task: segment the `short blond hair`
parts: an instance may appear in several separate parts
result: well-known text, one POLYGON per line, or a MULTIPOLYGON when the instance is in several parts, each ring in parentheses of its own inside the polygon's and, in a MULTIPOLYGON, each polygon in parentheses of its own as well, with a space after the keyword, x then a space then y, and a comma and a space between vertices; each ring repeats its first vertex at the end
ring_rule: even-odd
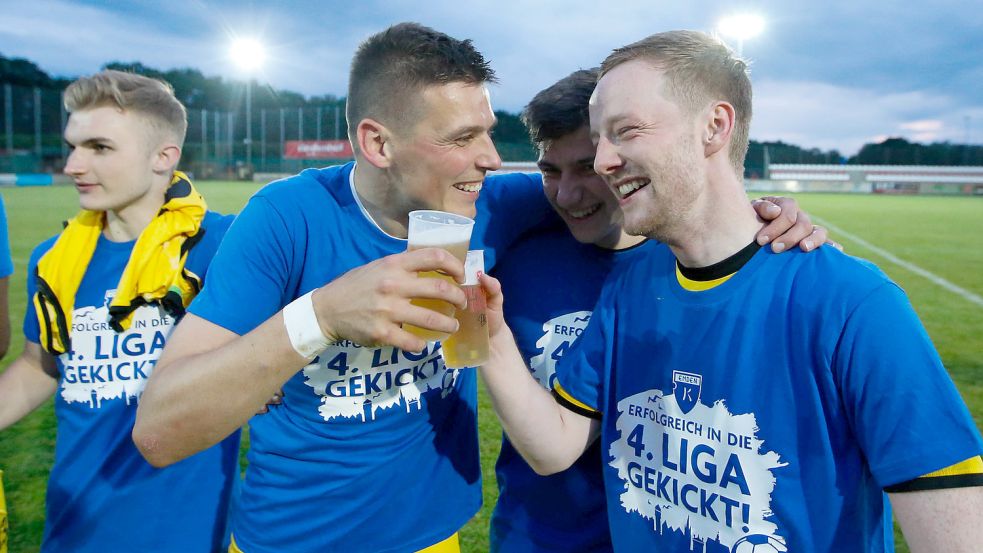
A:
POLYGON ((173 88, 169 83, 137 74, 113 70, 104 70, 93 75, 76 80, 67 87, 64 93, 64 106, 69 113, 83 110, 109 106, 143 115, 158 130, 174 136, 179 146, 183 145, 187 129, 187 112, 183 104, 175 97, 173 88))
POLYGON ((653 35, 632 44, 617 49, 605 59, 601 66, 601 76, 621 64, 638 59, 648 62, 665 73, 668 81, 667 94, 682 107, 692 114, 706 108, 710 103, 722 100, 731 104, 735 111, 735 123, 728 152, 729 158, 739 178, 743 177, 744 163, 749 141, 749 129, 752 116, 752 90, 747 63, 734 55, 732 51, 718 39, 704 33, 695 31, 671 31, 653 35))

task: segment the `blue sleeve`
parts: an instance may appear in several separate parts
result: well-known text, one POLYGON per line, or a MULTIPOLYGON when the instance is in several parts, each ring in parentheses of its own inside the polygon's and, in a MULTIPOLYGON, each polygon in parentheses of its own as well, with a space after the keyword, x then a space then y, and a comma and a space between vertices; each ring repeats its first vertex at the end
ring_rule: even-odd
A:
POLYGON ((217 250, 234 219, 235 215, 223 215, 212 211, 208 211, 202 223, 202 229, 204 233, 200 241, 189 252, 187 263, 187 268, 200 277, 205 279, 210 264, 217 250))
POLYGON ((9 242, 7 220, 4 204, 2 196, 0 196, 0 278, 9 277, 14 271, 9 242))
POLYGON ((23 332, 26 340, 36 343, 40 343, 40 329, 36 311, 33 302, 33 297, 37 289, 35 277, 36 269, 38 263, 41 257, 53 246, 58 236, 55 236, 41 243, 33 250, 29 259, 26 277, 26 307, 23 325, 23 332))
POLYGON ((254 196, 235 219, 218 248, 209 268, 203 289, 188 308, 190 312, 240 335, 248 333, 279 311, 286 302, 293 258, 292 249, 293 239, 281 214, 268 200, 261 196, 254 196))
POLYGON ((843 394, 844 408, 877 482, 884 487, 916 478, 983 453, 983 442, 970 414, 942 363, 930 339, 904 293, 894 283, 886 283, 875 290, 859 304, 847 320, 832 360, 833 370, 843 394))
POLYGON ((477 208, 476 222, 471 244, 473 248, 485 248, 485 270, 490 271, 507 250, 524 234, 528 232, 553 228, 563 224, 552 209, 543 192, 541 176, 537 174, 516 173, 501 175, 494 175, 486 179, 477 208))
POLYGON ((564 404, 585 408, 598 413, 604 413, 605 384, 610 350, 613 346, 609 330, 613 322, 613 311, 607 286, 592 313, 589 323, 581 336, 557 362, 556 373, 555 393, 564 404))

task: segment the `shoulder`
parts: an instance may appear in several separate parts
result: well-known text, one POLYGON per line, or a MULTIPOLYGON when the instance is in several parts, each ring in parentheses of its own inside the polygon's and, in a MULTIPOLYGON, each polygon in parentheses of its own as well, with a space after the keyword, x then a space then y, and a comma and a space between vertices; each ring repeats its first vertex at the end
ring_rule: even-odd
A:
POLYGON ((222 214, 208 209, 202 221, 201 227, 214 236, 224 234, 235 219, 235 214, 222 214))
POLYGON ((303 232, 307 221, 318 219, 327 219, 338 218, 338 212, 351 200, 351 193, 347 179, 351 169, 350 165, 336 166, 320 169, 308 169, 290 177, 271 182, 263 187, 254 194, 237 217, 232 229, 233 233, 240 233, 250 229, 254 231, 268 227, 293 234, 303 232))
POLYGON ((194 249, 205 249, 213 251, 216 249, 235 219, 234 215, 228 215, 209 210, 202 221, 201 226, 203 233, 200 243, 194 249))
POLYGON ((667 245, 656 240, 650 239, 630 249, 618 252, 615 263, 607 281, 613 285, 628 286, 648 283, 657 275, 675 270, 675 256, 667 245))
POLYGON ((532 173, 505 173, 486 176, 477 206, 479 210, 484 209, 499 213, 532 208, 548 207, 542 185, 541 175, 532 173))
POLYGON ((29 258, 29 267, 33 272, 33 269, 37 264, 41 257, 51 249, 58 238, 60 234, 52 236, 36 245, 29 258))
POLYGON ((302 207, 311 205, 311 200, 318 197, 324 198, 325 194, 336 197, 345 195, 348 185, 348 176, 352 167, 351 163, 346 165, 315 169, 307 169, 295 175, 274 181, 266 185, 254 194, 252 198, 261 198, 278 207, 285 207, 289 206, 302 207))
POLYGON ((505 198, 521 197, 531 195, 543 196, 541 175, 537 173, 503 173, 486 176, 480 198, 484 198, 487 202, 498 202, 505 198))
POLYGON ((796 249, 782 254, 771 254, 779 260, 788 256, 784 261, 790 270, 790 275, 800 284, 815 285, 821 289, 834 290, 847 297, 861 297, 886 284, 895 284, 882 270, 869 260, 849 255, 831 247, 824 247, 809 253, 804 253, 796 249))
POLYGON ((783 301, 812 316, 817 325, 830 329, 844 325, 851 319, 860 307, 865 305, 885 307, 880 300, 888 296, 892 306, 900 307, 908 302, 905 293, 886 274, 870 261, 845 254, 831 247, 824 247, 809 253, 803 253, 797 249, 779 254, 774 254, 768 249, 759 253, 766 256, 767 271, 762 275, 756 275, 754 289, 770 302, 783 301))

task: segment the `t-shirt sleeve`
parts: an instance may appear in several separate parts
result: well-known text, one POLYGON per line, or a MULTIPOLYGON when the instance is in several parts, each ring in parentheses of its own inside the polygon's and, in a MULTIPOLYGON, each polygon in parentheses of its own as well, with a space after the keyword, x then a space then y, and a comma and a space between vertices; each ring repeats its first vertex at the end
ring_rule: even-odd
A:
POLYGON ((481 193, 484 197, 480 202, 472 243, 472 247, 483 247, 485 251, 485 264, 487 271, 491 269, 524 233, 560 227, 562 222, 552 209, 543 192, 541 177, 537 174, 515 173, 486 179, 486 187, 481 193))
POLYGON ((839 382, 847 415, 877 483, 885 487, 918 477, 980 454, 983 450, 979 432, 967 408, 942 363, 930 339, 904 293, 894 284, 886 282, 861 301, 847 320, 832 359, 833 369, 839 382))
POLYGON ((0 196, 0 278, 9 277, 14 271, 11 255, 8 232, 8 224, 3 200, 0 196))
POLYGON ((591 319, 581 336, 561 358, 557 363, 553 394, 557 401, 569 409, 589 417, 599 419, 604 410, 604 394, 605 376, 611 343, 608 330, 613 310, 607 303, 608 295, 605 290, 591 315, 591 319))
POLYGON ((191 249, 188 255, 186 268, 203 279, 207 278, 207 272, 211 262, 214 258, 217 250, 234 219, 235 215, 224 215, 214 212, 208 211, 202 224, 202 237, 191 249))
POLYGON ((291 288, 290 278, 293 259, 292 246, 294 242, 284 218, 274 205, 262 196, 253 196, 228 230, 209 266, 203 289, 188 308, 190 312, 240 335, 246 334, 279 311, 285 305, 288 292, 291 288))

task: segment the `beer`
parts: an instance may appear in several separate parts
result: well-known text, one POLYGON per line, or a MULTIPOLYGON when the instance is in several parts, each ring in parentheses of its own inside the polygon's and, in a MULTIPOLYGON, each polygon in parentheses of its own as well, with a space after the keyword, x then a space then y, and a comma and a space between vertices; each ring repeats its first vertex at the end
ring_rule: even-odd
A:
MULTIPOLYGON (((448 251, 463 263, 467 256, 473 220, 465 217, 438 211, 415 211, 410 213, 408 240, 408 251, 431 247, 441 248, 448 251)), ((410 302, 415 306, 424 307, 452 317, 455 312, 455 307, 445 301, 429 299, 414 299, 410 302)), ((449 334, 425 329, 409 324, 403 324, 404 329, 427 341, 438 341, 447 338, 449 334)), ((418 273, 421 278, 442 278, 457 286, 453 278, 436 271, 426 271, 418 273)))
POLYGON ((489 341, 487 323, 485 312, 486 306, 486 299, 477 279, 478 272, 483 271, 483 250, 467 251, 466 272, 466 282, 462 289, 466 294, 468 303, 466 309, 456 309, 455 316, 460 325, 458 331, 442 342, 442 352, 446 366, 453 368, 474 367, 488 362, 489 352, 489 341))

